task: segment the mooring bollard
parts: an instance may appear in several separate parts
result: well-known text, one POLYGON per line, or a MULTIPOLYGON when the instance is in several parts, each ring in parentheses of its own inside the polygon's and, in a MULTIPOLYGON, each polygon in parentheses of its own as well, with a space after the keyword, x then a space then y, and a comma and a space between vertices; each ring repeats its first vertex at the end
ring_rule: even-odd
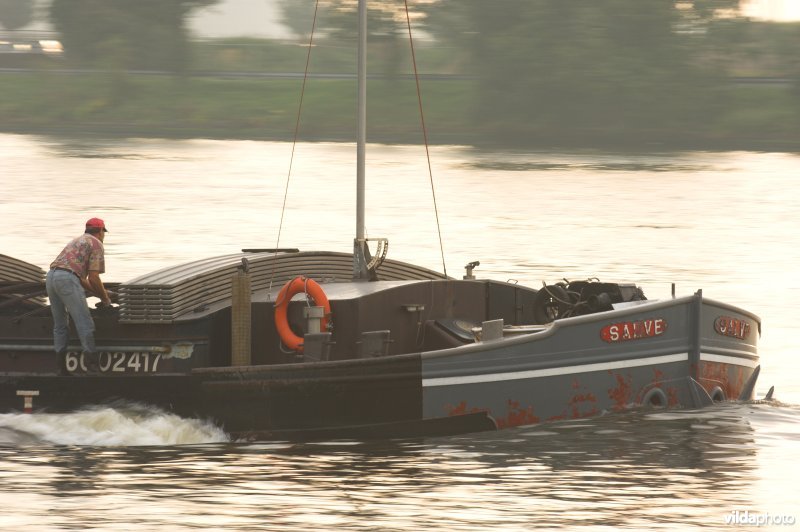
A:
POLYGON ((251 365, 251 282, 246 266, 236 271, 232 278, 231 325, 231 365, 236 366, 251 365))
POLYGON ((17 396, 22 396, 24 399, 24 413, 28 414, 32 413, 33 403, 33 397, 39 396, 39 390, 17 390, 17 396))
POLYGON ((313 334, 324 332, 326 332, 321 330, 321 322, 324 317, 324 307, 321 306, 303 307, 303 314, 306 319, 306 324, 307 332, 313 334))

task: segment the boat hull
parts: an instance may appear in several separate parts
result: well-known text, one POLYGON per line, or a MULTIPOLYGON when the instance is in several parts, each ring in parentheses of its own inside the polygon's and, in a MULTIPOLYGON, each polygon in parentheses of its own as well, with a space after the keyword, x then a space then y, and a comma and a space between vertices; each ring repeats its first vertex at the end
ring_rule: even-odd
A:
POLYGON ((487 342, 464 349, 430 353, 422 358, 424 416, 458 415, 481 411, 489 412, 500 428, 558 420, 583 418, 626 409, 638 405, 672 407, 701 407, 713 401, 752 398, 752 386, 748 385, 758 366, 757 344, 760 325, 758 317, 732 306, 703 299, 699 293, 691 297, 641 305, 619 312, 602 313, 557 321, 546 331, 510 340, 487 342), (739 328, 732 334, 731 325, 739 328))
POLYGON ((701 407, 715 400, 750 398, 758 364, 757 346, 759 318, 734 307, 703 299, 700 294, 685 298, 637 305, 630 308, 560 320, 536 332, 435 351, 353 360, 236 367, 199 368, 186 375, 146 374, 119 376, 0 376, 0 408, 4 411, 23 410, 25 397, 18 392, 34 391, 33 409, 67 411, 87 405, 124 400, 152 404, 180 414, 214 420, 228 432, 250 438, 302 438, 402 432, 409 434, 440 433, 510 427, 557 420, 585 418, 638 406, 701 407))

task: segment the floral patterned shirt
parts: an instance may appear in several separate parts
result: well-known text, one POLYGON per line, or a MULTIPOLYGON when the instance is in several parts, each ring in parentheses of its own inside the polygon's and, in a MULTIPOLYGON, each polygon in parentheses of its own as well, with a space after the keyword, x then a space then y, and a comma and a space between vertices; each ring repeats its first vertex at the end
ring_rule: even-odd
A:
POLYGON ((105 273, 104 252, 104 248, 102 242, 91 234, 85 233, 69 242, 51 265, 50 268, 62 268, 70 270, 78 275, 82 279, 87 277, 90 270, 97 271, 100 273, 105 273))

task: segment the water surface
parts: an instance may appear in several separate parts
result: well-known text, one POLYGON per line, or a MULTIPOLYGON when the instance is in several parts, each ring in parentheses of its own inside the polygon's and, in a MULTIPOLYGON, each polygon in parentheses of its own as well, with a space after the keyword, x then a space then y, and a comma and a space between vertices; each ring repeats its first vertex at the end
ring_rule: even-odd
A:
MULTIPOLYGON (((207 420, 186 420, 136 404, 65 414, 0 414, 1 527, 8 529, 273 530, 355 529, 362 530, 724 529, 749 527, 725 523, 733 515, 800 516, 795 479, 800 478, 800 386, 796 378, 800 300, 798 228, 800 156, 794 154, 735 152, 722 153, 482 152, 459 146, 433 147, 432 158, 447 274, 460 277, 467 262, 480 260, 476 275, 530 284, 590 278, 640 284, 650 299, 668 298, 674 282, 679 296, 703 289, 704 296, 739 305, 763 317, 762 368, 757 397, 775 384, 779 404, 726 404, 699 411, 640 412, 452 438, 371 442, 343 441, 314 444, 232 442, 207 420)), ((66 241, 80 233, 85 220, 95 215, 107 220, 107 281, 123 281, 160 268, 245 248, 282 246, 350 252, 352 247, 355 174, 354 146, 344 144, 301 144, 297 148, 279 242, 278 233, 291 149, 286 143, 195 140, 99 140, 0 135, 0 252, 46 267, 66 241)), ((390 238, 389 257, 443 270, 423 148, 373 145, 368 150, 367 228, 369 236, 390 238)))

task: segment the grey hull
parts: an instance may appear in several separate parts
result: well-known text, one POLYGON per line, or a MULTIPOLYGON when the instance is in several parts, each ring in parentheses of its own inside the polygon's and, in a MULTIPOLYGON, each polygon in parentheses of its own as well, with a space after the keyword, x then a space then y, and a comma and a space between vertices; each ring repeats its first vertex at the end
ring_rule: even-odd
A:
POLYGON ((581 418, 619 410, 642 404, 666 406, 704 406, 707 397, 715 400, 736 399, 758 365, 757 344, 760 322, 757 317, 740 309, 712 301, 705 301, 698 295, 663 302, 645 303, 628 309, 559 320, 546 330, 514 338, 483 342, 460 348, 422 354, 423 415, 430 417, 485 411, 502 427, 565 419, 581 418), (657 323, 665 330, 644 332, 642 336, 612 341, 603 338, 603 331, 615 324, 657 323), (714 328, 720 318, 729 318, 745 324, 749 332, 744 339, 722 334, 714 328))

